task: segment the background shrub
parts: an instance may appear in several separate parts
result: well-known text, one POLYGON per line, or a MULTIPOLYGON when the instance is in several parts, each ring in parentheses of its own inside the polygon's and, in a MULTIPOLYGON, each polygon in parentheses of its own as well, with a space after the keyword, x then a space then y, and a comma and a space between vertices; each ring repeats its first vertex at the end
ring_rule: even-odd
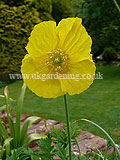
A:
POLYGON ((37 11, 34 9, 29 9, 29 6, 25 5, 27 6, 23 5, 18 7, 10 7, 6 5, 0 5, 0 17, 1 21, 0 26, 0 42, 1 40, 0 47, 0 73, 19 73, 20 71, 21 62, 23 58, 26 53, 25 47, 27 43, 28 38, 33 27, 36 23, 40 22, 37 11))
POLYGON ((1 4, 5 4, 11 6, 12 7, 13 6, 17 6, 24 5, 24 3, 25 5, 24 0, 3 0, 5 1, 1 0, 0 1, 1 4))
POLYGON ((94 54, 94 58, 95 57, 102 53, 105 47, 106 48, 110 46, 116 49, 117 50, 120 45, 119 41, 120 37, 120 18, 119 13, 113 1, 108 0, 102 1, 104 0, 71 0, 74 8, 75 14, 75 16, 82 17, 83 19, 83 23, 87 29, 92 38, 93 42, 92 50, 94 54))
POLYGON ((87 6, 86 0, 71 0, 71 1, 75 15, 76 16, 81 18, 85 18, 86 14, 87 10, 86 12, 87 6))
POLYGON ((2 81, 0 81, 0 88, 5 87, 6 83, 2 81))
POLYGON ((43 21, 48 20, 54 20, 51 14, 52 12, 52 4, 51 0, 24 0, 24 3, 29 4, 30 7, 32 8, 36 8, 36 10, 37 10, 39 14, 39 18, 43 21))
POLYGON ((20 6, 25 5, 29 6, 29 9, 37 8, 35 9, 37 10, 39 14, 39 17, 42 21, 47 20, 53 20, 53 17, 51 16, 52 8, 52 4, 51 0, 19 0, 21 1, 17 0, 3 0, 5 1, 0 0, 0 3, 5 4, 11 7, 16 6, 16 7, 20 6))
POLYGON ((102 54, 103 58, 104 61, 108 62, 108 63, 117 59, 118 55, 115 49, 110 47, 111 48, 105 48, 105 49, 102 54))
POLYGON ((72 5, 70 1, 71 0, 52 0, 52 7, 53 7, 52 11, 52 15, 53 17, 56 21, 58 23, 62 18, 73 17, 75 16, 72 5))

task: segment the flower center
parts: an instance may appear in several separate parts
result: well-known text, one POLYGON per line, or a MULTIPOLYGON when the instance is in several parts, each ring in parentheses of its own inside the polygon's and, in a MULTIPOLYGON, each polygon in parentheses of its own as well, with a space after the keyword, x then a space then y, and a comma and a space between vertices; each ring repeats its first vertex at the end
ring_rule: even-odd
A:
POLYGON ((46 63, 48 67, 51 71, 61 73, 61 72, 65 72, 67 69, 69 63, 69 59, 68 55, 64 53, 62 49, 54 49, 48 52, 48 56, 46 62, 46 63))

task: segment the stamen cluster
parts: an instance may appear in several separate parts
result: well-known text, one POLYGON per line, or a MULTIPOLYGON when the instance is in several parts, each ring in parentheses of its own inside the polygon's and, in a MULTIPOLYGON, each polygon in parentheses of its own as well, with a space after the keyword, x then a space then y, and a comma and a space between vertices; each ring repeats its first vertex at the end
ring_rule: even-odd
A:
POLYGON ((67 54, 65 54, 63 50, 59 48, 58 49, 54 49, 48 52, 48 56, 46 62, 47 65, 50 70, 54 72, 62 73, 66 71, 68 67, 69 62, 69 58, 67 54))

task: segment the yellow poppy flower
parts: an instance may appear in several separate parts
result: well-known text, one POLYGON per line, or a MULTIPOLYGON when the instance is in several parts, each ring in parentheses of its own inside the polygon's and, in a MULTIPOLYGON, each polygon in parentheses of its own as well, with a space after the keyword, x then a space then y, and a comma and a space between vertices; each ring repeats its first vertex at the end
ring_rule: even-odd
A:
POLYGON ((59 96, 63 95, 67 93, 71 95, 78 94, 82 92, 88 88, 92 83, 94 79, 95 70, 96 68, 91 56, 90 51, 91 53, 91 48, 92 42, 91 38, 86 31, 82 24, 82 19, 78 18, 67 18, 61 20, 57 27, 55 22, 51 21, 46 21, 36 25, 31 33, 28 44, 27 43, 26 49, 28 53, 24 58, 22 62, 21 70, 23 77, 24 81, 27 85, 33 92, 39 96, 47 98, 55 98, 59 96), (54 78, 56 74, 57 78, 54 78), (68 76, 66 77, 63 76, 68 76))

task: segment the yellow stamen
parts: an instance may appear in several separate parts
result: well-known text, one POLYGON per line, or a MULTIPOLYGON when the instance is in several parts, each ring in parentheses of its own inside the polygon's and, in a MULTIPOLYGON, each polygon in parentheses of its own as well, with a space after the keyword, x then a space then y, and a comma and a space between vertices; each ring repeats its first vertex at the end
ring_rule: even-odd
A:
POLYGON ((51 71, 61 73, 61 72, 65 72, 67 70, 69 62, 69 59, 68 55, 64 53, 62 49, 54 49, 48 52, 48 56, 46 62, 46 63, 48 67, 51 71))

